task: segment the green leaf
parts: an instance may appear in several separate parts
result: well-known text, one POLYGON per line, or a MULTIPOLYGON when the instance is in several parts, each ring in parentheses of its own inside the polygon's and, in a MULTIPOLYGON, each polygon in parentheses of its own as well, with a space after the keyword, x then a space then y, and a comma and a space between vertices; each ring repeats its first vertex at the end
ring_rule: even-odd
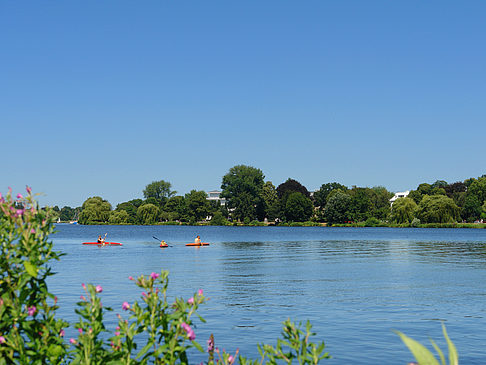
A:
POLYGON ((64 350, 62 346, 51 344, 49 347, 48 352, 49 356, 51 359, 51 361, 55 362, 63 353, 64 350))
POLYGON ((199 351, 203 353, 205 352, 201 345, 198 343, 194 341, 192 342, 193 344, 199 351))
POLYGON ((24 266, 28 274, 33 277, 37 277, 38 268, 34 265, 32 264, 28 261, 24 261, 24 266))
POLYGON ((450 365, 458 365, 458 354, 457 350, 455 346, 450 339, 448 335, 444 324, 442 322, 443 333, 448 345, 449 353, 449 361, 450 365))
POLYGON ((439 365, 438 361, 435 358, 431 352, 425 347, 418 342, 412 339, 404 334, 400 332, 396 332, 415 357, 416 361, 421 365, 439 365))
POLYGON ((441 350, 435 342, 436 341, 431 340, 432 345, 438 354, 442 365, 446 365, 445 358, 442 351, 441 350))
POLYGON ((141 357, 151 348, 153 344, 150 342, 148 342, 141 350, 136 357, 137 359, 141 357))

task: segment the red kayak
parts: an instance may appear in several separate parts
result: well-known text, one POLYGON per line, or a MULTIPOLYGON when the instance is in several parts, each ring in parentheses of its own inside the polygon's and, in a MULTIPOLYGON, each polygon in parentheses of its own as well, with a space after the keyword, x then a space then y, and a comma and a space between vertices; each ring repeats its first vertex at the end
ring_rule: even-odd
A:
POLYGON ((209 246, 209 243, 205 242, 200 242, 202 243, 189 243, 185 245, 187 246, 209 246))
POLYGON ((97 245, 101 246, 106 245, 113 245, 122 246, 122 243, 112 242, 104 242, 104 245, 103 243, 95 242, 84 242, 81 244, 86 245, 97 245))

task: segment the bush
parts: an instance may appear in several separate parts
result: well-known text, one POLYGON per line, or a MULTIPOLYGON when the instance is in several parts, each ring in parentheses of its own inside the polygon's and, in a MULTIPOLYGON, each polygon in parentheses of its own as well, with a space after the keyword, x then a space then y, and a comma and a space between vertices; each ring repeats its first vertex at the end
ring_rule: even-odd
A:
POLYGON ((374 217, 369 217, 365 222, 365 226, 368 227, 375 227, 379 225, 380 224, 380 220, 374 217))
POLYGON ((420 226, 421 223, 420 220, 421 219, 415 218, 414 217, 411 223, 411 227, 412 227, 416 228, 420 226))
POLYGON ((249 225, 252 226, 263 226, 266 225, 262 222, 257 221, 259 220, 254 220, 250 222, 249 225))

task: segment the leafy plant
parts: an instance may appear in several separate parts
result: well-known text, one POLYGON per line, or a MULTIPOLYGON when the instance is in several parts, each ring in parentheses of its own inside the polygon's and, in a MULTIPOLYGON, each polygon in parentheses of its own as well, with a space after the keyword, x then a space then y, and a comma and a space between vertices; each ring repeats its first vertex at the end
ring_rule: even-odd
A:
POLYGON ((239 358, 241 365, 248 365, 263 364, 264 357, 268 357, 266 364, 277 364, 279 360, 287 364, 292 364, 293 360, 296 360, 298 364, 318 364, 321 360, 331 358, 327 352, 324 353, 325 344, 322 342, 316 344, 310 341, 310 337, 316 334, 311 332, 312 326, 308 320, 305 326, 305 333, 301 328, 301 322, 297 326, 288 319, 283 323, 283 328, 282 333, 283 339, 278 339, 276 347, 266 344, 258 345, 258 349, 261 357, 260 361, 253 360, 249 360, 241 356, 239 358))
POLYGON ((53 243, 48 240, 48 235, 54 231, 49 209, 40 209, 32 194, 30 187, 26 187, 27 197, 18 194, 14 199, 11 188, 4 198, 0 193, 0 264, 0 358, 3 362, 24 364, 49 362, 60 363, 66 359, 67 344, 63 340, 64 332, 67 322, 55 318, 57 307, 57 298, 47 290, 46 279, 53 274, 47 263, 51 260, 59 260, 61 254, 53 251, 53 243))
MULTIPOLYGON (((439 356, 440 362, 436 359, 432 352, 430 351, 424 346, 418 342, 398 331, 396 332, 415 357, 416 361, 421 365, 440 365, 438 364, 446 365, 445 357, 443 353, 435 342, 431 340, 432 345, 437 352, 439 356)), ((458 365, 458 354, 455 346, 448 336, 446 329, 444 324, 442 324, 443 335, 447 342, 448 348, 449 365, 458 365)))

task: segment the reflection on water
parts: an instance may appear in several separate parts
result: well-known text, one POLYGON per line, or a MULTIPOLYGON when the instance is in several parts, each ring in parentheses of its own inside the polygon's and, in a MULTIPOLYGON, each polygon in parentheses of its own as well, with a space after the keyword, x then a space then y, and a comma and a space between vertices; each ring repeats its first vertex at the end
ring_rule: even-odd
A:
MULTIPOLYGON (((132 301, 140 297, 139 289, 126 277, 166 269, 170 271, 170 295, 188 297, 201 287, 210 299, 200 312, 209 323, 198 325, 196 333, 200 343, 204 343, 211 332, 215 334, 217 346, 233 351, 238 347, 243 355, 258 357, 256 344, 260 342, 274 343, 281 330, 281 322, 288 318, 299 321, 311 320, 319 339, 324 340, 335 364, 350 364, 391 363, 406 363, 412 356, 391 329, 398 329, 425 343, 432 337, 443 347, 440 321, 445 321, 450 335, 460 351, 461 363, 482 363, 486 355, 485 343, 486 279, 486 230, 294 227, 166 227, 112 226, 92 227, 60 225, 54 239, 56 248, 68 253, 53 268, 60 273, 50 280, 51 287, 59 297, 63 316, 73 323, 75 319, 72 307, 81 294, 81 283, 90 282, 105 287, 102 296, 104 305, 111 306, 119 313, 123 300, 132 301), (84 247, 80 243, 95 238, 103 230, 110 240, 125 243, 122 247, 84 247), (185 247, 197 234, 212 244, 208 247, 185 247), (174 246, 160 250, 154 235, 174 246)), ((194 358, 199 363, 205 358, 197 353, 194 358)), ((115 315, 108 323, 114 325, 115 315)))

